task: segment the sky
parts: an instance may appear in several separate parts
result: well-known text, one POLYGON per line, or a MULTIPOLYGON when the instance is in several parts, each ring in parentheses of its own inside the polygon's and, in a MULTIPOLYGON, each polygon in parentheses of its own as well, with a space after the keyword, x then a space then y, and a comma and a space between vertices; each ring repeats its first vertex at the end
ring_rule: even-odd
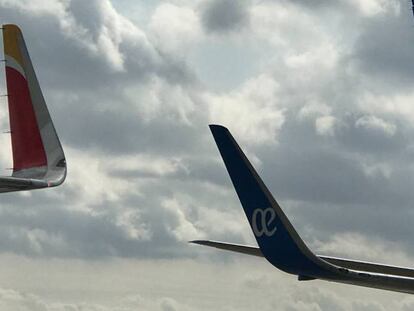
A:
MULTIPOLYGON (((275 269, 263 259, 246 257, 188 244, 188 240, 207 239, 255 245, 254 239, 208 128, 209 123, 220 123, 229 128, 309 247, 318 254, 414 267, 413 225, 414 221, 414 90, 414 21, 409 0, 172 0, 168 1, 144 0, 0 0, 0 23, 16 23, 21 27, 51 114, 65 150, 68 166, 68 178, 62 186, 52 189, 0 195, 0 310, 91 311, 271 310, 275 311, 314 310, 413 310, 414 298, 409 295, 318 281, 302 282, 275 269)), ((1 135, 0 169, 7 175, 11 166, 10 136, 1 135)), ((6 98, 0 98, 0 129, 8 130, 8 119, 6 98)), ((0 73, 0 93, 6 92, 3 69, 0 73)))

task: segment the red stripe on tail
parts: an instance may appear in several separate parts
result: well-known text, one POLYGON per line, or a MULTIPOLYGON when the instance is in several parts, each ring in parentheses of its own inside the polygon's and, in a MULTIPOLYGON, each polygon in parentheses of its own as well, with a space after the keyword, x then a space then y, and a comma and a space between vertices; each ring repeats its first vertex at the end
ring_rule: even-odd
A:
POLYGON ((16 70, 10 67, 6 67, 6 75, 8 94, 9 113, 10 121, 12 146, 14 167, 14 171, 35 167, 43 166, 47 166, 47 159, 33 107, 28 84, 25 78, 16 70))

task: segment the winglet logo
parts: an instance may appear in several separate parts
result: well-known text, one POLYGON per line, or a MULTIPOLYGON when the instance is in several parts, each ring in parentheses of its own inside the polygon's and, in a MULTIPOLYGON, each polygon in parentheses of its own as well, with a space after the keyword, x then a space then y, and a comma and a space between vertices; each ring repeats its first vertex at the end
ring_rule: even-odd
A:
POLYGON ((255 209, 252 216, 252 228, 256 237, 261 237, 264 235, 269 237, 274 235, 277 230, 277 228, 274 224, 272 230, 272 225, 274 221, 276 218, 276 214, 275 210, 271 207, 268 208, 263 210, 264 209, 255 209))

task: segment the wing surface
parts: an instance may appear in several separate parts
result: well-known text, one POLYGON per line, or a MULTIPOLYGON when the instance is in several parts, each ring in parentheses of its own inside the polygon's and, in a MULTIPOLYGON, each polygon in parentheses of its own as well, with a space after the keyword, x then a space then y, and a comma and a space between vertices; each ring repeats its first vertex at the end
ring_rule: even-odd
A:
MULTIPOLYGON (((362 261, 353 260, 335 257, 323 256, 317 256, 327 262, 343 268, 349 269, 361 272, 375 273, 406 277, 414 278, 414 269, 410 268, 402 267, 362 261)), ((191 241, 190 243, 212 247, 219 249, 238 253, 260 257, 264 257, 259 247, 236 244, 215 241, 205 240, 197 240, 195 241, 191 241)))

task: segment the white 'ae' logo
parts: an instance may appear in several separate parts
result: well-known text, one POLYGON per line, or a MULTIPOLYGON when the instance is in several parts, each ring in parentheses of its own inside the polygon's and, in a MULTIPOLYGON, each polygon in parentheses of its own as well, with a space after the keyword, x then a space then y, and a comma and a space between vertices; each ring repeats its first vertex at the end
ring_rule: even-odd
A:
POLYGON ((270 227, 276 218, 276 214, 275 210, 271 207, 268 208, 263 210, 264 209, 255 209, 252 216, 252 228, 256 237, 260 237, 264 235, 268 236, 272 236, 277 230, 277 228, 274 224, 273 227, 275 228, 271 229, 270 227))

